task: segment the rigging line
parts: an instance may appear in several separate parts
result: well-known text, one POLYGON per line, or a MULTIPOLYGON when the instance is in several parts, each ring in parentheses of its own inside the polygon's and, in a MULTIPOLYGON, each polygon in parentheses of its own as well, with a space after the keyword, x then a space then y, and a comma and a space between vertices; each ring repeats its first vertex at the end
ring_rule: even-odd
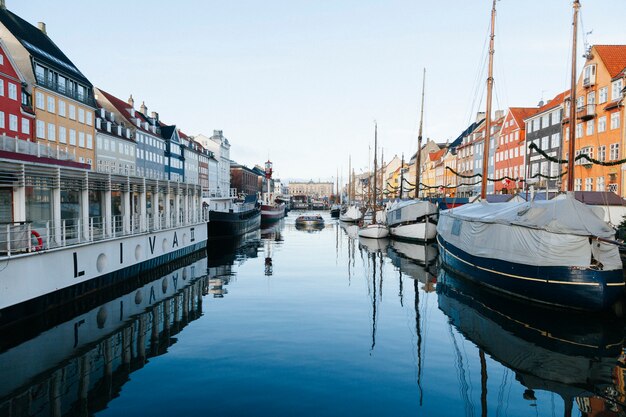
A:
POLYGON ((460 350, 455 336, 454 335, 451 321, 448 321, 449 333, 453 343, 454 351, 456 355, 455 360, 455 367, 457 371, 457 377, 459 384, 460 395, 463 401, 465 409, 465 413, 467 417, 474 417, 474 407, 470 395, 468 395, 469 387, 466 379, 465 370, 463 363, 463 357, 460 350))

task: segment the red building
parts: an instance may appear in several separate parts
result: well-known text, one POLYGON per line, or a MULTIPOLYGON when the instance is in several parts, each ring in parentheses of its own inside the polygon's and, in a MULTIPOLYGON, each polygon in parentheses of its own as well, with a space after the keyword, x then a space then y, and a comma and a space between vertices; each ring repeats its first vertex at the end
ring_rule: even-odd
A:
POLYGON ((34 126, 35 114, 32 108, 32 102, 30 94, 26 92, 24 79, 17 69, 3 42, 0 40, 0 135, 27 140, 34 141, 34 126))
MULTIPOLYGON (((525 153, 525 126, 524 119, 529 117, 537 112, 537 108, 528 108, 514 107, 508 109, 504 118, 503 124, 497 139, 495 154, 495 178, 500 178, 506 176, 517 179, 522 179, 526 176, 524 167, 525 161, 524 157, 525 153)), ((522 186, 520 181, 504 180, 495 182, 495 194, 504 194, 511 193, 522 186)))

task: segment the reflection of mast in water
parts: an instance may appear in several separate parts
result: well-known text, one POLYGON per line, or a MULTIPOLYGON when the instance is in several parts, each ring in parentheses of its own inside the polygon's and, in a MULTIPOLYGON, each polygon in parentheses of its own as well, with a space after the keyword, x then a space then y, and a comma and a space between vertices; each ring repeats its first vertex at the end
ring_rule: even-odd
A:
POLYGON ((414 301, 415 315, 416 328, 417 342, 417 359, 418 363, 417 378, 417 383, 419 391, 420 397, 420 407, 423 402, 423 389, 421 384, 422 368, 422 341, 421 320, 419 308, 419 291, 418 284, 419 284, 417 280, 413 280, 414 286, 415 297, 414 301))
POLYGON ((481 348, 479 351, 481 370, 481 417, 487 417, 487 368, 485 356, 484 352, 481 348))
POLYGON ((376 318, 377 314, 376 309, 377 305, 376 282, 376 254, 372 252, 372 290, 373 288, 372 297, 372 341, 371 350, 372 352, 375 346, 376 326, 376 318))
POLYGON ((461 398, 463 399, 465 408, 465 413, 467 417, 473 416, 474 407, 468 394, 469 387, 466 378, 465 374, 465 370, 463 362, 463 358, 461 353, 455 336, 453 330, 452 323, 448 322, 449 329, 451 338, 453 342, 453 346, 456 354, 455 367, 457 370, 457 377, 459 381, 459 387, 461 398))
POLYGON ((402 277, 402 272, 398 267, 399 277, 399 291, 400 305, 403 306, 403 279, 402 281, 403 275, 402 277))

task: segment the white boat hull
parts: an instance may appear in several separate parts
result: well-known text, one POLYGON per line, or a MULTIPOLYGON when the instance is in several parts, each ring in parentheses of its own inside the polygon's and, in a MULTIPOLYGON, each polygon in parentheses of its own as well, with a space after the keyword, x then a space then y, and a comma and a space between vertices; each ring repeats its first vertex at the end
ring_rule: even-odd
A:
POLYGON ((107 276, 121 276, 115 274, 133 274, 155 267, 179 257, 206 247, 207 235, 207 224, 202 222, 197 224, 97 241, 15 256, 1 261, 5 265, 0 277, 0 287, 3 291, 0 300, 0 310, 24 302, 84 283, 107 276))
POLYGON ((434 240, 436 236, 436 224, 432 223, 418 222, 418 223, 405 224, 389 228, 391 236, 395 238, 410 241, 425 241, 434 240))
POLYGON ((385 238, 389 236, 389 231, 387 227, 383 225, 379 224, 371 224, 359 229, 358 234, 361 237, 367 238, 378 239, 385 238))

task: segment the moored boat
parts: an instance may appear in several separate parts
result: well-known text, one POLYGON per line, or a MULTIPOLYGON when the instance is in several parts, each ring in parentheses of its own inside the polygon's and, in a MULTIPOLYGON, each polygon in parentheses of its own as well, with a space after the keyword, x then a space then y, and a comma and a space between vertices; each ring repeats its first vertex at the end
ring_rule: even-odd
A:
POLYGON ((323 226, 324 224, 324 220, 322 216, 320 215, 301 215, 296 218, 296 225, 307 226, 323 226))
MULTIPOLYGON (((624 293, 624 278, 618 248, 614 243, 615 232, 594 209, 576 200, 573 193, 574 179, 575 129, 570 129, 567 189, 567 195, 547 201, 537 201, 501 204, 486 202, 489 150, 496 139, 485 133, 481 193, 481 203, 462 206, 440 212, 437 228, 441 259, 444 267, 482 285, 531 301, 568 308, 599 311, 614 307, 624 293)), ((492 13, 485 132, 491 132, 491 100, 493 81, 493 41, 496 9, 493 1, 492 13)), ((570 91, 571 102, 576 104, 576 41, 579 1, 575 0, 573 18, 572 85, 570 91)), ((576 120, 576 110, 572 104, 568 120, 576 120)))
POLYGON ((397 201, 391 205, 387 211, 387 224, 390 230, 390 234, 394 238, 409 241, 415 241, 420 242, 433 240, 436 235, 437 216, 438 210, 437 206, 428 201, 418 200, 397 201))
POLYGON ((341 209, 341 205, 337 204, 333 204, 330 209, 330 214, 332 218, 339 218, 340 216, 341 209))
POLYGON ((363 214, 359 208, 354 205, 352 205, 347 208, 345 212, 339 215, 340 221, 348 223, 357 223, 363 218, 363 214))
POLYGON ((243 201, 233 201, 233 199, 224 199, 221 204, 212 206, 209 212, 208 235, 210 239, 238 236, 259 228, 261 223, 261 210, 255 195, 245 197, 243 201))
POLYGON ((285 203, 277 203, 273 204, 261 204, 261 223, 271 223, 276 222, 280 220, 285 217, 285 203))

